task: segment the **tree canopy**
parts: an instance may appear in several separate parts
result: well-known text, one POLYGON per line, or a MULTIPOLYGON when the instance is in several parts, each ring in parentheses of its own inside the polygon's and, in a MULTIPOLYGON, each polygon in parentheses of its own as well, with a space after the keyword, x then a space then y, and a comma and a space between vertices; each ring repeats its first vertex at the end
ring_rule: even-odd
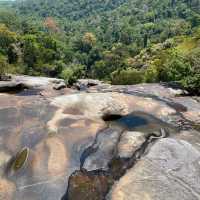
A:
POLYGON ((17 0, 16 2, 0 3, 0 64, 6 68, 8 72, 17 73, 22 73, 32 75, 43 75, 55 77, 61 77, 65 79, 67 83, 72 84, 76 79, 85 77, 96 78, 111 82, 114 84, 133 84, 141 82, 174 81, 179 83, 184 87, 193 92, 199 92, 200 44, 200 0, 167 0, 163 1, 155 0, 108 0, 104 1, 92 0, 61 0, 57 1, 49 0, 17 0))

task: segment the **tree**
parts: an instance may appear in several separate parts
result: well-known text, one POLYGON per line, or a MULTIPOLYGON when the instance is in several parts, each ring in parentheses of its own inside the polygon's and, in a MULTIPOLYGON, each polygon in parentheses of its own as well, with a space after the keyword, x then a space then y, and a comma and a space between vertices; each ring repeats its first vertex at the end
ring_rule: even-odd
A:
POLYGON ((17 43, 14 43, 10 45, 8 49, 7 56, 8 54, 8 60, 9 64, 13 64, 15 63, 22 62, 22 52, 20 47, 20 43, 16 44, 17 43))
POLYGON ((76 83, 76 80, 80 78, 84 78, 85 74, 85 66, 79 64, 75 64, 71 63, 72 64, 64 69, 63 70, 61 73, 60 77, 64 79, 68 85, 72 85, 75 81, 76 83))
POLYGON ((94 34, 89 32, 86 32, 82 38, 82 43, 83 47, 82 45, 84 51, 88 52, 90 49, 91 51, 91 49, 96 43, 96 38, 94 34))
POLYGON ((151 23, 147 23, 143 25, 142 34, 143 32, 143 47, 146 48, 148 44, 148 39, 150 38, 154 31, 155 25, 154 23, 150 22, 151 23))
POLYGON ((38 58, 41 52, 40 53, 39 48, 36 42, 36 37, 33 35, 26 35, 23 40, 23 59, 26 64, 27 64, 28 68, 27 70, 33 70, 30 68, 34 68, 34 67, 38 61, 38 58))
POLYGON ((163 78, 167 81, 181 81, 183 78, 188 76, 191 75, 191 65, 183 58, 178 55, 176 56, 170 57, 170 60, 164 64, 164 72, 163 70, 164 75, 163 78))
POLYGON ((143 82, 144 78, 144 73, 141 69, 141 72, 140 70, 128 68, 129 69, 123 70, 118 70, 112 73, 112 80, 111 78, 112 84, 121 85, 126 85, 137 84, 143 82))
POLYGON ((12 9, 0 8, 0 24, 5 24, 9 29, 13 31, 20 28, 20 17, 16 14, 15 10, 12 9))
POLYGON ((57 24, 53 18, 52 17, 49 17, 45 18, 44 22, 44 26, 50 31, 55 32, 55 33, 60 31, 60 30, 57 24))
POLYGON ((2 49, 3 53, 6 53, 7 52, 9 47, 11 44, 16 42, 17 40, 17 35, 16 33, 9 30, 4 24, 0 24, 0 48, 2 49))
POLYGON ((6 73, 8 69, 8 65, 6 57, 2 55, 0 55, 0 81, 2 78, 6 73))

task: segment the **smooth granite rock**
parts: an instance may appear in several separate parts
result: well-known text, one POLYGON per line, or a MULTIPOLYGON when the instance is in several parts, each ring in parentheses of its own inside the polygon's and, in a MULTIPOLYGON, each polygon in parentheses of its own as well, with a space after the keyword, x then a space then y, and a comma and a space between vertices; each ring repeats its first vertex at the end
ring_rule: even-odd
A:
POLYGON ((117 182, 116 182, 107 198, 107 199, 112 200, 170 200, 181 200, 179 199, 188 200, 196 200, 200 198, 200 192, 199 194, 200 186, 200 167, 199 169, 200 161, 200 152, 189 143, 183 140, 181 140, 166 138, 168 139, 163 139, 156 143, 150 150, 148 154, 138 161, 136 165, 132 168, 117 182))
POLYGON ((145 134, 141 132, 127 131, 125 131, 121 136, 120 140, 118 144, 118 149, 117 147, 119 157, 124 158, 130 158, 141 146, 146 140, 145 134))
POLYGON ((124 200, 142 200, 149 199, 158 200, 179 199, 188 200, 199 199, 199 154, 200 148, 199 115, 200 111, 198 97, 180 96, 184 91, 162 84, 143 84, 132 86, 115 86, 86 80, 88 85, 86 90, 81 91, 70 88, 61 89, 64 85, 63 80, 41 77, 13 76, 12 81, 0 82, 0 200, 61 200, 64 196, 69 200, 91 199, 100 200, 107 198, 124 200), (28 149, 28 153, 24 163, 16 171, 12 170, 17 153, 24 149, 28 149), (148 136, 159 132, 163 128, 169 132, 167 139, 147 140, 148 136), (141 149, 139 157, 133 154, 141 149), (116 178, 119 178, 119 183, 116 178))
POLYGON ((108 169, 108 164, 115 155, 116 153, 116 147, 120 137, 121 131, 122 130, 113 129, 109 128, 105 130, 104 130, 101 132, 99 132, 94 144, 90 147, 91 149, 89 150, 93 153, 88 152, 89 155, 85 158, 84 162, 82 167, 88 171, 92 171, 102 169, 100 170, 104 170, 108 169))
POLYGON ((51 78, 41 77, 37 77, 25 76, 19 75, 21 76, 11 76, 11 80, 7 81, 0 81, 0 92, 14 92, 21 91, 25 89, 38 89, 43 90, 49 88, 53 89, 58 90, 65 88, 66 86, 64 82, 64 80, 60 79, 51 78))
POLYGON ((96 86, 105 85, 102 81, 91 79, 78 79, 76 83, 75 82, 73 86, 79 90, 85 90, 91 87, 96 86))

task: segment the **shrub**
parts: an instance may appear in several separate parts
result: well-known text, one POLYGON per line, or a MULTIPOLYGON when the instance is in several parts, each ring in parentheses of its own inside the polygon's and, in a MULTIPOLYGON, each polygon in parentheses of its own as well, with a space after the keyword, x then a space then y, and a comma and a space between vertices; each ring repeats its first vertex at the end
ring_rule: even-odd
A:
POLYGON ((60 76, 61 78, 65 80, 66 84, 71 84, 69 83, 73 82, 74 79, 73 74, 73 70, 71 68, 67 68, 63 70, 60 76))
POLYGON ((198 74, 193 74, 192 76, 188 76, 181 80, 180 82, 182 86, 190 92, 190 94, 197 95, 199 95, 200 93, 200 73, 196 73, 198 74))
POLYGON ((137 84, 143 82, 144 80, 144 72, 141 70, 133 69, 129 68, 129 69, 118 71, 113 72, 112 75, 112 79, 111 77, 112 84, 125 85, 137 84))
POLYGON ((189 63, 182 59, 178 58, 172 58, 172 60, 165 64, 163 73, 164 71, 165 76, 163 76, 164 80, 169 81, 180 81, 186 77, 190 75, 191 75, 191 67, 189 63))
POLYGON ((0 55, 0 80, 2 76, 6 74, 8 67, 8 65, 7 60, 5 56, 0 55))
POLYGON ((155 65, 151 65, 146 69, 144 77, 144 81, 148 83, 157 82, 158 80, 159 73, 157 67, 155 65))
POLYGON ((78 64, 71 64, 71 65, 64 69, 61 73, 60 77, 64 79, 68 85, 72 85, 75 81, 76 82, 77 79, 82 78, 85 76, 85 66, 78 64))
POLYGON ((169 57, 164 64, 161 73, 161 80, 168 81, 174 81, 179 83, 189 92, 193 94, 199 94, 200 92, 200 58, 199 60, 200 54, 200 49, 198 47, 187 55, 182 55, 178 54, 174 55, 170 55, 169 57))
POLYGON ((5 52, 3 53, 7 52, 8 49, 10 45, 11 44, 17 41, 17 34, 15 32, 11 32, 4 24, 0 24, 0 45, 1 51, 5 52))

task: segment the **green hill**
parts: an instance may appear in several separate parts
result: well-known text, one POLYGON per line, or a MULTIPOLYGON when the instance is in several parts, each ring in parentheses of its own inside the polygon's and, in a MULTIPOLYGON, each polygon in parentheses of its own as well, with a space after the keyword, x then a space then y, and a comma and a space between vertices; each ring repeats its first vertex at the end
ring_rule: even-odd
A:
POLYGON ((153 0, 75 0, 77 1, 63 0, 56 1, 50 0, 24 0, 22 1, 17 1, 14 6, 20 15, 31 18, 42 20, 47 17, 52 17, 59 22, 60 27, 68 34, 74 35, 74 32, 79 33, 90 31, 94 32, 101 41, 110 43, 117 42, 130 43, 135 42, 141 46, 146 46, 147 40, 154 42, 159 42, 176 35, 190 34, 192 28, 200 25, 200 0, 167 0, 163 1, 153 0))
POLYGON ((120 6, 128 0, 95 0, 97 1, 89 0, 74 0, 76 1, 68 0, 61 0, 57 1, 53 0, 37 0, 31 1, 33 0, 22 1, 18 0, 20 1, 17 1, 16 6, 21 14, 30 15, 30 13, 33 13, 41 17, 46 17, 51 16, 61 18, 67 18, 71 19, 76 20, 93 15, 97 13, 102 13, 100 12, 112 10, 120 6))
POLYGON ((0 17, 0 60, 3 65, 13 73, 22 73, 34 75, 39 75, 58 76, 64 78, 70 84, 78 78, 88 77, 102 79, 117 84, 131 84, 141 82, 174 81, 181 83, 182 86, 196 92, 200 82, 199 73, 199 62, 198 57, 200 57, 199 44, 200 12, 200 0, 167 0, 163 1, 155 0, 78 0, 74 1, 70 0, 22 0, 17 0, 16 2, 1 6, 0 17), (190 71, 190 74, 184 73, 190 71))

